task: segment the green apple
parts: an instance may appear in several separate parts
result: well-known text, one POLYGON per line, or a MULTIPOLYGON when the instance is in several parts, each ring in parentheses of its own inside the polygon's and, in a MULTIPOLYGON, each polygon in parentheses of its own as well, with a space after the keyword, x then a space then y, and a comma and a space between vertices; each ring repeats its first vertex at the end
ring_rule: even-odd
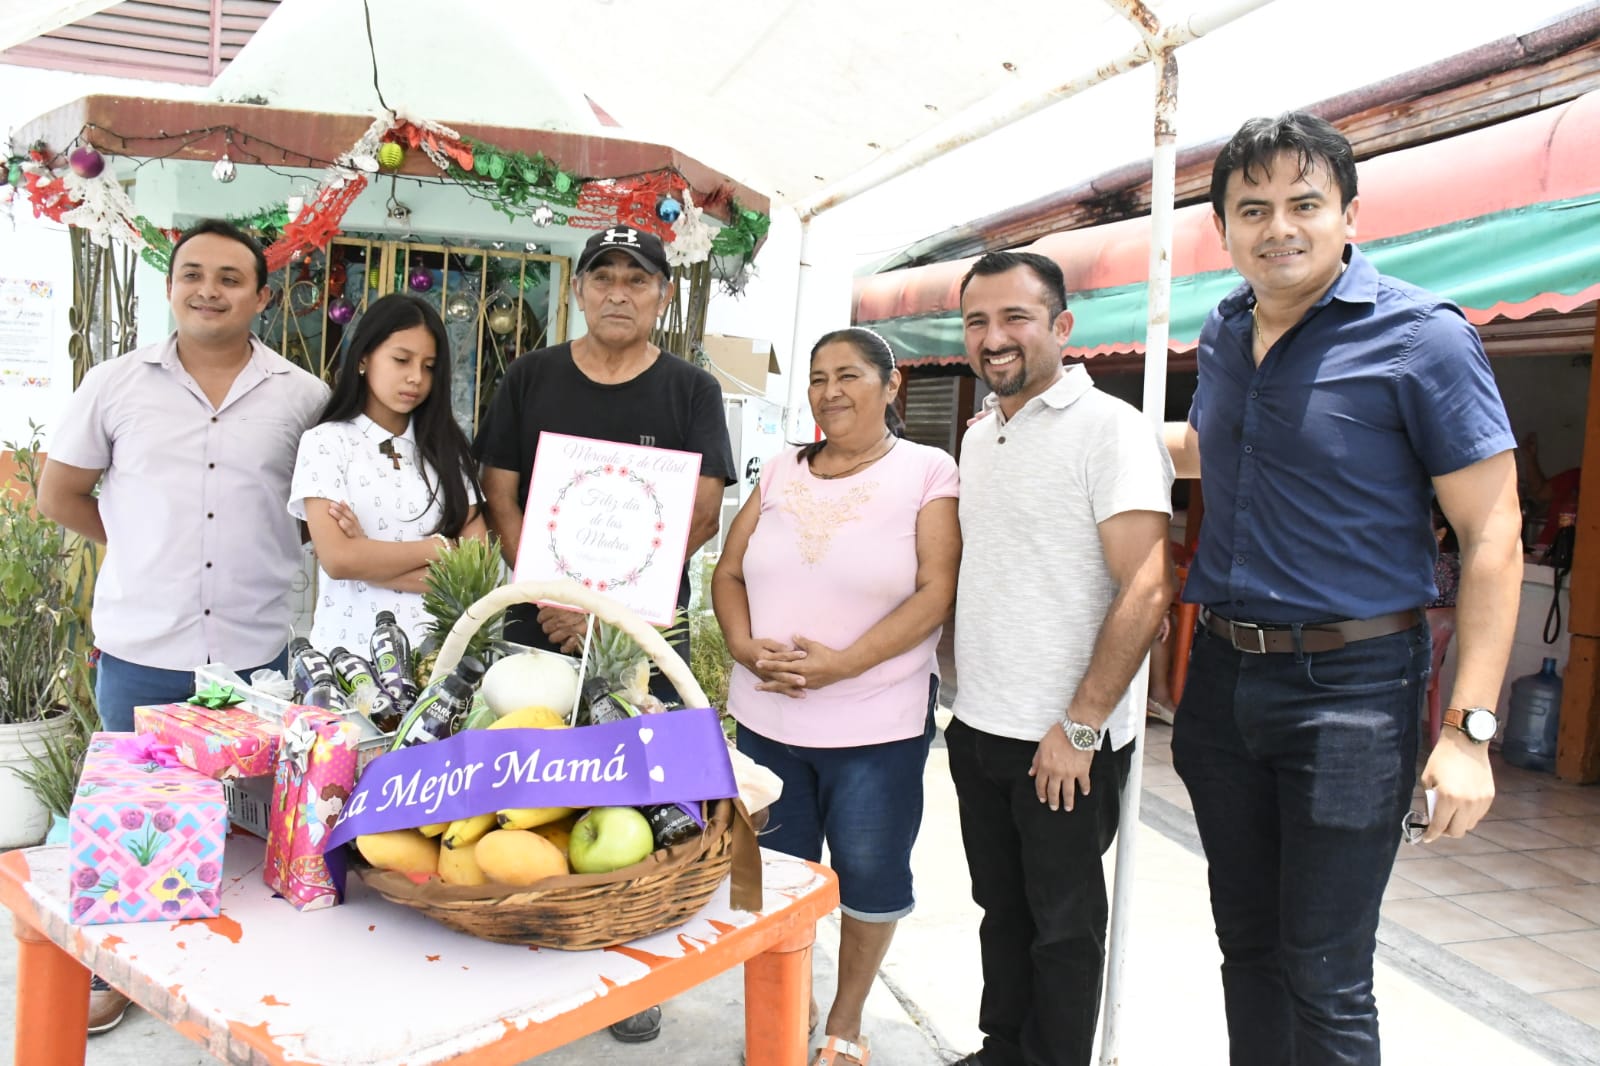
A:
POLYGON ((606 873, 638 863, 654 850, 653 834, 648 819, 633 807, 596 807, 584 814, 572 829, 568 855, 570 864, 575 874, 606 873))

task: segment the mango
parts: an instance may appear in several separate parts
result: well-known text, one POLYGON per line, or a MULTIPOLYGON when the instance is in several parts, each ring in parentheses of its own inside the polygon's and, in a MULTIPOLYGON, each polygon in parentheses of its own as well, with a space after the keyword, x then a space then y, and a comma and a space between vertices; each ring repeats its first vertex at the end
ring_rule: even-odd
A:
POLYGON ((440 849, 438 874, 445 883, 455 885, 480 885, 486 883, 487 879, 478 864, 475 857, 476 845, 440 849))
POLYGON ((567 858, 556 845, 533 831, 501 829, 490 832, 478 841, 474 849, 476 862, 488 881, 524 888, 546 878, 568 873, 567 858))
POLYGON ((530 705, 511 712, 501 717, 487 728, 492 729, 525 728, 556 729, 568 728, 565 717, 557 711, 547 706, 530 705))
POLYGON ((438 842, 425 836, 414 828, 358 836, 355 841, 360 854, 375 867, 407 873, 432 875, 437 871, 440 848, 438 842))
POLYGON ((569 851, 572 829, 580 815, 576 812, 558 821, 549 823, 535 827, 534 831, 557 846, 565 854, 569 851))

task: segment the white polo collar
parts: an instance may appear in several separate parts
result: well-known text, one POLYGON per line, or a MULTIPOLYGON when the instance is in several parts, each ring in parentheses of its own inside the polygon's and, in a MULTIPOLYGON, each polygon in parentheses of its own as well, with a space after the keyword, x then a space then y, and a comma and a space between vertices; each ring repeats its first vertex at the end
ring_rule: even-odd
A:
MULTIPOLYGON (((1066 368, 1064 373, 1049 389, 1032 399, 1019 411, 1019 415, 1036 403, 1042 403, 1058 410, 1065 409, 1094 387, 1092 378, 1081 363, 1066 368)), ((999 396, 992 393, 985 397, 984 407, 998 417, 1002 426, 1009 421, 999 409, 999 396)))

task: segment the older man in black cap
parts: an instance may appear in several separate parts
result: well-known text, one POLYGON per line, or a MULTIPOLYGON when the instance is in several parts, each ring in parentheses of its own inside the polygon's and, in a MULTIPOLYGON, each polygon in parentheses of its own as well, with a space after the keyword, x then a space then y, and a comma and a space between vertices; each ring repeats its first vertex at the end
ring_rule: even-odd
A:
MULTIPOLYGON (((577 262, 574 292, 588 332, 577 340, 521 355, 511 363, 474 442, 474 454, 481 463, 488 525, 499 538, 506 561, 514 567, 540 433, 549 432, 697 453, 703 457, 686 556, 713 537, 718 530, 724 486, 734 483, 735 472, 720 389, 712 374, 652 344, 649 338, 672 297, 670 269, 661 240, 648 232, 621 225, 600 231, 588 240, 577 262)), ((575 651, 583 637, 586 618, 579 612, 527 606, 508 611, 506 633, 509 640, 543 649, 575 651)), ((626 1042, 648 1041, 660 1034, 660 1008, 654 1008, 612 1026, 613 1035, 626 1042)), ((679 588, 679 607, 687 607, 690 589, 686 564, 679 588)), ((689 654, 686 634, 676 646, 686 660, 689 654)))

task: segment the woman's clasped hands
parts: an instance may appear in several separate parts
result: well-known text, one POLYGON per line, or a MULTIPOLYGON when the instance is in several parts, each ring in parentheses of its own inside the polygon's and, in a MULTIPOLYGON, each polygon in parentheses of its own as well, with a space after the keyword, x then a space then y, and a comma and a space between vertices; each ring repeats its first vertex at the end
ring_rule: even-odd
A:
POLYGON ((792 644, 761 638, 751 640, 746 647, 735 652, 735 658, 760 679, 755 688, 759 691, 780 693, 791 698, 803 699, 808 690, 815 690, 856 675, 843 652, 796 634, 792 644))

